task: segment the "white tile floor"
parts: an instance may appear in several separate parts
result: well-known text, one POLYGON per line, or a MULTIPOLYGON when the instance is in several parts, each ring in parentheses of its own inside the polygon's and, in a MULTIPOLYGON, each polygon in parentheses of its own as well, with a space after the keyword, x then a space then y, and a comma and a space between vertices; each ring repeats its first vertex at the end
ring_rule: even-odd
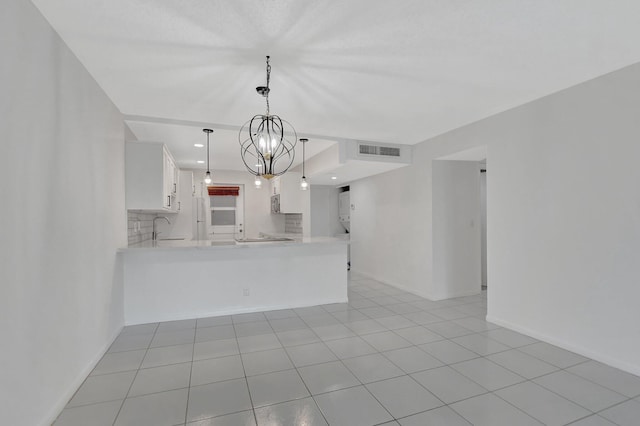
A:
POLYGON ((487 294, 433 302, 354 274, 350 277, 349 303, 126 327, 62 412, 55 425, 216 426, 311 425, 447 425, 571 425, 580 426, 614 425, 639 425, 640 411, 640 378, 539 341, 485 322, 487 294))

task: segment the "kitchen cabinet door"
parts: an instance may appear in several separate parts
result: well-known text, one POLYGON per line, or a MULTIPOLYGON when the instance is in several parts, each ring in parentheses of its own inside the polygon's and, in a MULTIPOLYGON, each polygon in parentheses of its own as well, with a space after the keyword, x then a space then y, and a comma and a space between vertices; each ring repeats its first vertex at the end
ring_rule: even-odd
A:
POLYGON ((179 171, 179 186, 177 202, 177 213, 172 220, 173 226, 171 233, 171 237, 176 238, 183 238, 189 240, 193 238, 193 231, 194 213, 193 209, 194 203, 193 189, 192 186, 193 172, 189 171, 179 171))
POLYGON ((174 160, 167 148, 162 143, 142 142, 128 142, 125 146, 125 187, 126 209, 155 212, 178 212, 178 183, 177 176, 179 172, 174 160))
POLYGON ((283 175, 272 178, 272 195, 280 195, 279 200, 279 213, 302 213, 303 209, 304 191, 300 190, 301 173, 295 172, 288 172, 283 175))

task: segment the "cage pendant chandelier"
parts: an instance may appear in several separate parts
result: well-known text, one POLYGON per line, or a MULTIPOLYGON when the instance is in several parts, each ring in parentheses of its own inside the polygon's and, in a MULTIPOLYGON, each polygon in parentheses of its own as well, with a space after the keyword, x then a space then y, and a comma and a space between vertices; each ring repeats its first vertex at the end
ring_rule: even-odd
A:
POLYGON ((297 135, 292 125, 278 116, 270 113, 269 95, 270 91, 270 76, 271 72, 270 57, 266 55, 266 86, 257 86, 256 91, 266 99, 266 113, 256 115, 244 124, 240 130, 238 137, 241 149, 241 157, 247 169, 251 174, 267 179, 284 174, 291 166, 295 157, 295 147, 297 139, 297 135))

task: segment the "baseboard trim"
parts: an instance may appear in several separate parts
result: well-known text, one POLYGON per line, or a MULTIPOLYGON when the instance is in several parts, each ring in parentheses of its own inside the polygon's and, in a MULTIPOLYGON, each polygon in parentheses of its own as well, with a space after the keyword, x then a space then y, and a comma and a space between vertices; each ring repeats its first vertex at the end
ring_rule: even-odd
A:
POLYGON ((69 389, 63 393, 56 404, 51 409, 45 417, 45 421, 40 425, 45 426, 49 426, 54 423, 73 396, 108 350, 122 330, 124 326, 120 326, 107 342, 90 361, 87 365, 76 377, 69 389))
POLYGON ((487 321, 508 329, 524 334, 550 344, 557 346, 561 348, 589 358, 607 365, 640 377, 640 366, 627 363, 603 354, 583 347, 579 345, 575 345, 548 335, 510 322, 487 314, 486 319, 487 321))
POLYGON ((225 309, 195 314, 177 315, 173 315, 164 317, 160 317, 146 320, 131 320, 124 325, 127 326, 151 323, 181 320, 197 318, 202 318, 250 313, 288 309, 295 309, 321 305, 339 303, 346 303, 348 302, 347 298, 332 299, 332 298, 306 304, 294 304, 270 305, 247 308, 241 308, 225 309))
POLYGON ((410 293, 426 299, 432 301, 439 301, 454 298, 470 296, 480 294, 482 290, 478 291, 470 292, 466 292, 442 296, 443 295, 436 296, 427 292, 420 292, 397 283, 388 281, 368 274, 365 272, 352 268, 352 271, 360 275, 362 275, 370 279, 375 280, 380 282, 410 293))
POLYGON ((432 301, 436 301, 432 297, 432 296, 425 292, 421 292, 414 289, 407 288, 407 287, 397 283, 388 281, 371 275, 363 271, 356 269, 355 270, 352 266, 351 270, 356 273, 360 275, 364 276, 368 278, 399 289, 418 296, 432 301))
POLYGON ((449 294, 442 296, 434 296, 433 301, 438 301, 456 298, 471 296, 480 294, 483 291, 481 290, 477 291, 463 292, 459 293, 449 294))

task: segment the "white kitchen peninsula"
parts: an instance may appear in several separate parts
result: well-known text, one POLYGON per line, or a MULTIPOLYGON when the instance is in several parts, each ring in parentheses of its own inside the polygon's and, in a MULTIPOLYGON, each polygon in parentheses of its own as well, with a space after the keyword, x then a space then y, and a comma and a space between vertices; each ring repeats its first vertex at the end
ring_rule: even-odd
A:
POLYGON ((123 267, 125 325, 300 307, 343 302, 347 302, 347 242, 331 238, 307 238, 301 240, 286 242, 266 242, 246 243, 206 241, 168 241, 148 242, 119 250, 123 267))

